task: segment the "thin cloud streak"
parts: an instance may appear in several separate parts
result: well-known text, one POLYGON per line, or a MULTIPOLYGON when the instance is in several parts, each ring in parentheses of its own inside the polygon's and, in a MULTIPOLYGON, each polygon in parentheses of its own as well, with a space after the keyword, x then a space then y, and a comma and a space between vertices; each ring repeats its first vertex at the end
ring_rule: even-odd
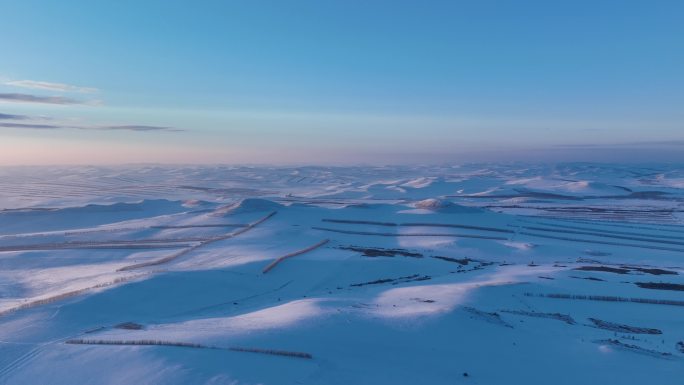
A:
POLYGON ((8 114, 0 113, 0 120, 25 120, 31 118, 28 116, 24 115, 20 115, 8 114))
POLYGON ((123 125, 119 126, 106 126, 100 127, 100 129, 107 130, 120 130, 141 131, 172 131, 174 132, 183 131, 183 130, 171 127, 163 126, 138 125, 137 125, 123 125))
POLYGON ((66 128, 64 127, 55 125, 35 124, 13 123, 0 123, 0 127, 9 128, 14 128, 37 129, 57 129, 66 128))
POLYGON ((644 141, 620 143, 615 143, 595 144, 589 143, 581 144, 560 144, 554 146, 557 148, 580 149, 584 148, 591 149, 627 148, 640 147, 661 147, 684 146, 684 140, 673 140, 669 141, 644 141))
POLYGON ((0 101, 23 103, 53 104, 60 105, 67 105, 88 104, 90 103, 66 97, 58 96, 40 96, 28 94, 16 93, 0 93, 0 101))
POLYGON ((32 89, 36 89, 54 91, 66 92, 89 93, 94 93, 98 92, 98 89, 89 87, 82 87, 76 86, 60 83, 46 82, 42 81, 24 80, 16 80, 14 81, 7 81, 3 84, 11 86, 32 89))
MULTIPOLYGON (((112 131, 156 132, 181 132, 186 130, 173 127, 165 126, 141 125, 137 124, 127 125, 97 125, 91 124, 87 125, 57 124, 45 124, 32 122, 26 123, 0 122, 0 128, 36 129, 74 129, 89 130, 112 131)), ((51 118, 41 117, 35 117, 23 115, 17 115, 0 113, 0 120, 27 120, 38 121, 47 119, 52 120, 51 118)))

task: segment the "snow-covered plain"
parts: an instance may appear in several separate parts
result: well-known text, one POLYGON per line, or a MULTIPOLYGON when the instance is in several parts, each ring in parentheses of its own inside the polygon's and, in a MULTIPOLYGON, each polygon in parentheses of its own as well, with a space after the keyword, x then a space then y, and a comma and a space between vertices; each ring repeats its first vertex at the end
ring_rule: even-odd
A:
POLYGON ((551 166, 509 165, 477 165, 426 167, 137 167, 0 168, 0 384, 675 384, 682 384, 684 367, 684 169, 673 166, 568 164, 551 166))

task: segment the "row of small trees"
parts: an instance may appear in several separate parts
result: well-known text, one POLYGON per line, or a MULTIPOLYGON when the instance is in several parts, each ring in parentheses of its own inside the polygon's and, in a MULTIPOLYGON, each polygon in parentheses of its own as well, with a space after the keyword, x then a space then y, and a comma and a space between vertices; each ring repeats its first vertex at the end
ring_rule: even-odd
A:
POLYGON ((185 255, 201 247, 214 242, 234 237, 243 233, 255 227, 275 215, 277 212, 275 211, 270 213, 266 216, 234 232, 229 233, 225 235, 208 238, 196 239, 199 243, 165 257, 156 260, 129 265, 116 270, 118 271, 125 271, 138 269, 151 266, 155 266, 168 263, 185 255))
POLYGON ((113 340, 91 339, 71 339, 64 342, 68 344, 93 345, 117 345, 140 346, 168 346, 207 349, 226 349, 231 351, 256 353, 274 355, 310 359, 314 358, 311 354, 303 352, 289 351, 269 349, 242 347, 236 347, 222 348, 214 346, 205 345, 194 343, 170 341, 145 339, 146 340, 113 340))
POLYGON ((114 340, 76 339, 72 339, 67 341, 64 343, 71 344, 98 345, 138 345, 149 346, 153 345, 158 346, 172 346, 179 347, 202 348, 211 348, 211 347, 199 344, 182 342, 175 342, 156 340, 114 340))
POLYGON ((38 300, 27 302, 12 308, 0 312, 0 316, 3 316, 19 310, 30 308, 47 304, 80 295, 86 292, 97 289, 106 287, 137 278, 138 277, 121 277, 108 282, 98 284, 94 286, 76 290, 64 293, 50 297, 38 300))
POLYGON ((276 259, 264 268, 262 271, 263 275, 267 273, 281 262, 285 260, 314 250, 328 243, 329 242, 328 238, 321 241, 304 249, 294 252, 288 254, 280 257, 276 259))
POLYGON ((631 298, 612 296, 582 295, 562 294, 545 294, 525 293, 525 296, 533 296, 550 298, 565 299, 587 300, 615 302, 626 302, 641 303, 663 305, 680 306, 684 306, 684 301, 674 300, 658 299, 631 298))

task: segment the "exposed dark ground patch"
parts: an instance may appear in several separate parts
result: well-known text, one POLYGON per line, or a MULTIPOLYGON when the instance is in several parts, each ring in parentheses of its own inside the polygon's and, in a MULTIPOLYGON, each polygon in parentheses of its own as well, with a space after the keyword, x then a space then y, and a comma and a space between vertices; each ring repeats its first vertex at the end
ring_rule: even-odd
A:
POLYGON ((143 329, 143 325, 133 322, 123 322, 125 323, 121 323, 114 326, 113 327, 118 329, 133 330, 139 330, 143 329))
POLYGON ((605 280, 599 278, 593 277, 583 277, 573 276, 569 276, 570 278, 579 279, 589 280, 596 281, 605 282, 605 280))
POLYGON ((565 322, 572 325, 576 324, 575 320, 571 316, 567 314, 555 313, 545 313, 532 311, 512 310, 501 310, 501 312, 523 316, 533 317, 538 318, 542 318, 553 319, 565 322))
POLYGON ((429 303, 435 303, 436 301, 431 299, 413 298, 410 299, 418 302, 429 303))
POLYGON ((474 262, 474 260, 467 258, 456 258, 441 256, 434 256, 431 258, 434 258, 446 261, 451 262, 457 263, 464 266, 469 264, 470 262, 474 262))
POLYGON ((350 286, 355 287, 360 287, 369 285, 373 285, 389 283, 395 285, 400 283, 404 283, 418 281, 430 280, 431 276, 415 274, 413 275, 395 278, 386 278, 362 283, 350 284, 350 286))
POLYGON ((572 270, 587 271, 592 271, 607 272, 619 274, 627 274, 631 271, 628 269, 622 268, 618 268, 606 266, 582 266, 574 269, 572 270))
POLYGON ((620 341, 616 339, 606 339, 604 340, 599 340, 593 341, 597 343, 604 344, 613 346, 637 353, 648 355, 653 357, 662 358, 668 358, 672 357, 672 353, 658 351, 641 347, 637 345, 629 344, 620 341))
POLYGON ((633 267, 629 267, 630 269, 641 272, 653 275, 678 275, 678 272, 674 271, 656 268, 649 268, 633 267))
POLYGON ((487 312, 471 307, 464 307, 462 309, 471 314, 471 318, 478 319, 494 324, 507 327, 509 328, 513 328, 513 326, 503 320, 500 315, 496 312, 487 312))
POLYGON ((619 274, 629 274, 635 272, 637 272, 654 275, 678 275, 677 271, 668 270, 657 268, 650 268, 627 266, 614 267, 602 265, 596 266, 582 266, 574 269, 574 270, 587 271, 592 271, 607 272, 619 274))
POLYGON ((602 320, 594 318, 588 318, 598 328, 622 333, 641 334, 650 334, 657 335, 662 334, 662 331, 658 329, 632 326, 624 324, 620 324, 602 320))
POLYGON ((372 247, 346 246, 341 246, 337 249, 347 250, 356 252, 360 253, 364 256, 369 257, 395 257, 399 256, 417 258, 423 258, 423 254, 416 252, 412 252, 405 249, 376 248, 372 247))
POLYGON ((648 289, 663 290, 680 291, 684 291, 684 285, 680 284, 669 283, 647 282, 634 282, 638 287, 648 289))
POLYGON ((626 302, 657 305, 680 306, 684 306, 684 301, 663 299, 632 298, 612 296, 590 295, 557 294, 557 293, 546 294, 542 293, 524 293, 525 296, 532 297, 537 297, 558 299, 579 300, 604 301, 605 302, 626 302))

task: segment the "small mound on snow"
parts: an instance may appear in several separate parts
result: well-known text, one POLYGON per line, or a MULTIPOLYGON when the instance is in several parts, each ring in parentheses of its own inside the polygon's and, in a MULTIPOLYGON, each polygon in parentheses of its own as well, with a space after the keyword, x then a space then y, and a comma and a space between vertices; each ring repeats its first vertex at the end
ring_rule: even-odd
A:
POLYGON ((477 208, 469 207, 456 204, 450 201, 439 199, 430 198, 416 202, 414 205, 415 208, 446 213, 478 213, 483 211, 477 208))
POLYGON ((195 208, 199 207, 208 206, 208 202, 203 201, 201 200, 193 199, 189 199, 182 202, 182 206, 188 208, 195 208))

